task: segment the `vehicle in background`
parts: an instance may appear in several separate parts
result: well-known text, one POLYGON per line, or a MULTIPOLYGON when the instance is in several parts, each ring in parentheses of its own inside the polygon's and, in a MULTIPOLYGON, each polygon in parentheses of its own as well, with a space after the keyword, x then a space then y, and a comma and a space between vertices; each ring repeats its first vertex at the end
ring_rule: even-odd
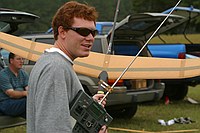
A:
MULTIPOLYGON (((147 45, 148 48, 153 57, 166 58, 184 59, 187 57, 191 57, 196 58, 194 56, 199 56, 200 58, 200 45, 192 44, 186 45, 188 44, 176 43, 177 42, 172 43, 168 43, 166 44, 164 40, 163 43, 151 44, 151 43, 147 45), (195 55, 191 56, 190 56, 190 54, 195 55)), ((165 88, 164 97, 167 96, 172 100, 182 100, 187 94, 188 90, 188 86, 195 86, 199 84, 200 84, 200 77, 199 76, 195 77, 186 79, 168 79, 160 80, 165 83, 165 88)), ((185 19, 181 19, 177 21, 169 21, 169 23, 175 23, 172 25, 169 24, 168 30, 173 29, 179 26, 191 21, 191 19, 193 19, 199 16, 200 12, 200 10, 196 9, 191 6, 192 7, 176 7, 173 13, 175 15, 179 15, 183 17, 185 19)), ((143 33, 147 31, 148 30, 144 30, 143 32, 138 31, 138 28, 142 29, 146 29, 145 25, 141 23, 139 25, 135 24, 136 29, 132 29, 135 31, 131 34, 125 36, 135 39, 142 40, 144 44, 145 43, 152 33, 142 36, 143 33)), ((131 46, 131 44, 127 45, 120 45, 122 46, 115 45, 115 54, 119 54, 117 51, 121 49, 121 54, 126 55, 133 55, 133 52, 131 51, 135 45, 131 46)), ((162 41, 164 39, 158 35, 162 32, 163 32, 161 28, 157 34, 162 41)), ((172 9, 172 8, 163 12, 164 14, 168 14, 172 9)), ((102 25, 105 23, 101 23, 102 25)), ((166 29, 163 30, 167 31, 166 29)))
MULTIPOLYGON (((171 100, 182 100, 187 94, 188 90, 188 86, 195 86, 199 84, 200 84, 200 76, 195 77, 183 79, 162 79, 161 81, 165 83, 165 90, 164 97, 168 97, 171 100)), ((186 45, 184 44, 149 44, 148 47, 154 57, 166 58, 183 59, 200 58, 194 55, 186 54, 186 45)))
MULTIPOLYGON (((185 32, 188 27, 189 23, 195 18, 200 16, 200 10, 196 9, 191 6, 192 7, 177 7, 173 13, 173 14, 178 15, 185 17, 185 21, 181 21, 183 27, 184 26, 185 26, 181 38, 192 44, 183 43, 179 43, 181 42, 180 38, 181 39, 180 35, 176 35, 173 37, 171 35, 171 40, 172 38, 176 38, 179 40, 177 41, 171 41, 169 44, 168 41, 161 36, 163 35, 159 35, 160 42, 153 41, 153 46, 152 44, 148 45, 148 47, 152 53, 153 57, 170 58, 180 59, 193 58, 198 58, 198 54, 200 53, 200 42, 197 44, 192 43, 187 36, 185 32)), ((200 76, 196 76, 196 77, 187 78, 183 79, 165 79, 161 81, 165 83, 165 89, 164 96, 168 96, 170 100, 180 100, 184 99, 188 92, 188 90, 189 86, 193 86, 193 87, 199 84, 200 84, 200 76)), ((170 9, 163 12, 163 13, 167 14, 168 13, 172 10, 172 8, 170 9)), ((191 38, 198 38, 198 36, 195 36, 191 38)), ((190 37, 192 36, 191 34, 190 37)))
MULTIPOLYGON (((0 8, 0 32, 3 32, 11 34, 16 31, 17 31, 18 27, 18 25, 26 23, 31 23, 35 21, 35 19, 39 18, 39 17, 33 14, 30 14, 30 13, 13 10, 10 9, 0 8)), ((15 126, 24 124, 26 123, 25 119, 24 119, 20 117, 14 117, 3 115, 0 111, 0 129, 3 128, 15 126)), ((3 69, 5 66, 4 60, 3 59, 0 53, 0 69, 3 69)), ((0 51, 4 51, 3 54, 5 55, 6 53, 7 52, 0 47, 0 51)))
POLYGON ((151 53, 153 57, 168 58, 183 59, 187 58, 186 57, 186 51, 185 44, 165 44, 167 45, 159 44, 148 44, 147 46, 151 53))
POLYGON ((96 22, 96 29, 98 30, 98 34, 103 35, 107 34, 112 28, 113 26, 113 22, 96 22))
POLYGON ((39 18, 39 17, 33 14, 25 12, 18 11, 10 9, 0 8, 0 32, 3 32, 12 34, 14 32, 18 30, 18 26, 21 24, 28 23, 32 23, 36 20, 35 19, 39 18))

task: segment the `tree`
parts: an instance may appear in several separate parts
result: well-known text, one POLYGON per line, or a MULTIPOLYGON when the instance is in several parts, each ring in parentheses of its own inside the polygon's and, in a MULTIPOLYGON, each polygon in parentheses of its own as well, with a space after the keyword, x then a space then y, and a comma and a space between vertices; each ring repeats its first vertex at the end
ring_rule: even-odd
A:
MULTIPOLYGON (((53 16, 58 8, 67 1, 65 0, 52 0, 48 1, 34 0, 30 1, 24 0, 0 0, 0 3, 1 7, 6 8, 10 8, 23 11, 29 12, 37 15, 41 18, 35 22, 37 23, 27 25, 25 26, 20 26, 21 30, 20 33, 23 33, 29 31, 44 31, 49 30, 47 29, 51 27, 51 21, 53 16)), ((163 0, 121 0, 120 4, 120 8, 118 16, 118 21, 122 20, 124 18, 128 15, 133 13, 152 12, 161 12, 174 6, 178 0, 169 1, 163 0)), ((95 7, 99 13, 99 16, 98 21, 113 21, 116 8, 117 0, 76 0, 82 3, 87 3, 95 7)), ((198 0, 185 0, 181 2, 180 6, 188 6, 192 5, 197 8, 198 7, 200 7, 200 1, 198 0)), ((193 23, 192 28, 200 32, 200 17, 198 17, 193 23)))

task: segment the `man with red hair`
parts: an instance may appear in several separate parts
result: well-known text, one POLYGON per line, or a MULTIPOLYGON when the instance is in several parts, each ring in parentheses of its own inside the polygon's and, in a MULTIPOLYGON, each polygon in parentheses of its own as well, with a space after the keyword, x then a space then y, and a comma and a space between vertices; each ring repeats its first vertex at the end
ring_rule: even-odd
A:
MULTIPOLYGON (((94 7, 83 4, 76 2, 72 1, 66 3, 59 8, 53 19, 52 24, 54 35, 55 40, 54 47, 47 49, 37 62, 34 67, 30 75, 28 99, 27 120, 27 133, 71 133, 73 128, 71 121, 70 110, 69 106, 70 102, 74 99, 77 94, 79 90, 84 90, 76 74, 73 69, 73 61, 78 57, 87 57, 93 45, 95 35, 97 34, 96 25, 97 13, 94 7)), ((92 97, 96 100, 100 100, 105 94, 97 94, 92 97)), ((106 129, 104 125, 104 129, 99 132, 106 132, 106 129)), ((103 107, 106 103, 105 99, 102 103, 103 107)))

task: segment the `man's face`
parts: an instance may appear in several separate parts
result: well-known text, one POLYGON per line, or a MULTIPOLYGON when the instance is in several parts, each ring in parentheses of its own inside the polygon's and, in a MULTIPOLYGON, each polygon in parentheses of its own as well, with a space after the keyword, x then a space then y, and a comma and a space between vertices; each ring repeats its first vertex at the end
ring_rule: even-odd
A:
MULTIPOLYGON (((64 45, 67 55, 73 60, 78 57, 86 57, 88 56, 91 49, 93 45, 94 40, 94 36, 92 34, 86 35, 88 36, 83 36, 78 33, 75 31, 71 29, 70 28, 67 32, 66 30, 66 36, 64 40, 64 45)), ((96 28, 94 22, 95 21, 90 21, 78 18, 74 18, 74 24, 70 27, 75 28, 86 28, 91 30, 95 30, 96 28)))
POLYGON ((14 68, 18 69, 21 69, 24 61, 25 60, 21 57, 16 55, 13 59, 10 59, 10 66, 11 64, 14 68))

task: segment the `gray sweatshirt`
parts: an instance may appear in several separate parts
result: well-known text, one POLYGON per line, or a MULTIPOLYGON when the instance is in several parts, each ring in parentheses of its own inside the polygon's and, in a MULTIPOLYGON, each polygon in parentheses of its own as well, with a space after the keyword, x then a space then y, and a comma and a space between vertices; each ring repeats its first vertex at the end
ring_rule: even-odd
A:
POLYGON ((51 53, 45 52, 37 62, 31 72, 29 82, 29 89, 27 101, 27 133, 72 133, 72 126, 70 112, 69 108, 69 104, 73 99, 79 90, 83 89, 81 84, 77 76, 72 67, 73 64, 62 55, 57 52, 49 52, 51 53))

